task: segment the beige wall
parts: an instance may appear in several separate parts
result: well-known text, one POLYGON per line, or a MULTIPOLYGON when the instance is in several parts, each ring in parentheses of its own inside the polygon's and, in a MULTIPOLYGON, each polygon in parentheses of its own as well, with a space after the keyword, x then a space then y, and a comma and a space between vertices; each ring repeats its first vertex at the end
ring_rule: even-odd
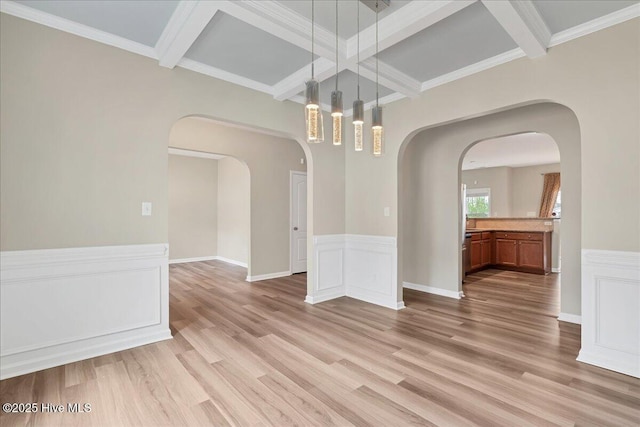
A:
MULTIPOLYGON (((196 114, 266 130, 300 142, 304 131, 301 104, 275 101, 271 96, 180 68, 168 69, 160 67, 156 61, 1 13, 0 20, 0 75, 0 162, 0 250, 13 250, 168 242, 168 146, 170 129, 181 118, 196 114), (142 201, 153 202, 153 216, 141 217, 140 208, 142 201)), ((309 173, 308 210, 309 235, 344 233, 344 148, 325 144, 303 145, 309 173)), ((309 271, 314 271, 310 260, 309 271)))
POLYGON ((512 216, 511 212, 512 200, 512 193, 511 184, 512 186, 511 173, 512 169, 509 167, 496 167, 492 168, 480 169, 462 171, 462 182, 467 185, 467 190, 482 188, 490 188, 491 192, 490 201, 490 207, 491 209, 490 216, 495 217, 507 217, 512 216))
POLYGON ((218 256, 243 263, 249 263, 250 223, 250 175, 247 166, 234 158, 226 157, 218 161, 218 215, 218 256))
POLYGON ((558 162, 554 164, 540 165, 535 166, 514 168, 512 170, 512 213, 514 217, 526 217, 531 212, 535 212, 536 217, 539 212, 544 179, 543 173, 561 172, 561 166, 558 162))
POLYGON ((580 133, 576 118, 570 110, 557 104, 545 103, 524 107, 460 122, 420 132, 406 145, 401 162, 401 234, 399 240, 399 267, 404 281, 454 291, 460 290, 461 225, 459 219, 461 173, 459 168, 466 150, 476 141, 532 129, 549 134, 558 145, 562 161, 563 192, 562 274, 561 307, 563 313, 580 314, 580 273, 581 247, 580 224, 581 220, 580 201, 581 194, 580 133))
POLYGON ((193 117, 180 120, 172 128, 169 140, 171 147, 197 151, 215 153, 233 157, 247 164, 250 175, 250 237, 249 276, 289 271, 290 236, 289 232, 290 210, 290 170, 306 171, 306 163, 301 165, 301 160, 305 157, 304 152, 295 141, 227 126, 205 119, 193 117))
POLYGON ((168 173, 169 193, 169 239, 170 249, 169 260, 213 256, 217 255, 218 227, 218 160, 182 156, 178 155, 169 155, 168 173))
POLYGON ((640 104, 639 18, 626 22, 551 48, 546 56, 533 60, 522 58, 429 90, 416 99, 397 101, 385 107, 386 156, 379 159, 349 150, 346 154, 346 233, 394 236, 398 231, 398 159, 401 145, 412 138, 418 130, 484 115, 516 106, 548 100, 567 106, 577 117, 580 127, 582 178, 582 247, 606 250, 640 251, 640 104), (616 222, 610 224, 611 206, 616 206, 616 222), (383 206, 392 207, 390 217, 383 217, 383 206))

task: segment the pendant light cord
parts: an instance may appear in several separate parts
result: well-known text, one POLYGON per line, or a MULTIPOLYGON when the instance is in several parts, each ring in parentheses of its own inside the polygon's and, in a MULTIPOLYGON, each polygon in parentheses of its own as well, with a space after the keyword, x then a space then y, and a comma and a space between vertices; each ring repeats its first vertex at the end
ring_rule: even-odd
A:
POLYGON ((314 10, 315 12, 314 4, 314 0, 312 0, 312 37, 311 62, 311 76, 313 80, 314 78, 314 28, 314 10))
POLYGON ((357 32, 358 30, 357 39, 357 99, 360 100, 360 20, 359 7, 360 1, 358 0, 357 3, 357 32))
POLYGON ((379 88, 378 83, 378 30, 378 21, 379 3, 380 2, 376 1, 376 107, 378 107, 378 99, 379 95, 378 92, 379 88))
POLYGON ((335 26, 336 36, 335 40, 336 60, 336 82, 335 87, 336 93, 338 90, 338 80, 339 68, 338 47, 338 0, 335 0, 335 26))

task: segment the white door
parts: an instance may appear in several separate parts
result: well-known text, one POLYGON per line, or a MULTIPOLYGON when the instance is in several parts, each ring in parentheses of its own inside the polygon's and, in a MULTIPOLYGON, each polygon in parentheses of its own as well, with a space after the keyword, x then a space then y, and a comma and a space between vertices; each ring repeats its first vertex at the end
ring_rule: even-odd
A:
POLYGON ((292 274, 299 273, 307 271, 307 177, 305 172, 295 172, 291 171, 291 178, 291 248, 290 252, 291 256, 291 270, 292 274))

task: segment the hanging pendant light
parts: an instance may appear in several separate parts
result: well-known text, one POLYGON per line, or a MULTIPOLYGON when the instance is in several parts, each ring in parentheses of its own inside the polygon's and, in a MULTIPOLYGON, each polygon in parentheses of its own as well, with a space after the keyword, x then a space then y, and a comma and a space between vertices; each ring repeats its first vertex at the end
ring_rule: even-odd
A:
POLYGON ((314 0, 312 0, 312 26, 311 31, 312 35, 311 40, 312 44, 311 55, 311 78, 306 84, 305 96, 306 98, 305 113, 306 135, 308 143, 320 143, 324 141, 323 116, 320 106, 319 95, 319 82, 314 77, 314 17, 314 0))
POLYGON ((333 145, 342 145, 342 136, 343 132, 342 128, 343 112, 342 92, 338 90, 339 59, 338 52, 338 0, 335 0, 335 14, 336 22, 335 33, 336 75, 335 77, 336 81, 335 89, 331 95, 331 107, 332 109, 331 114, 332 118, 333 140, 333 145))
POLYGON ((372 152, 374 156, 379 157, 384 154, 384 131, 382 123, 382 107, 379 106, 378 61, 378 27, 379 1, 376 1, 376 105, 372 110, 372 152))
POLYGON ((355 151, 363 151, 363 135, 364 113, 364 104, 360 97, 360 75, 359 71, 360 65, 360 19, 359 8, 360 0, 357 3, 357 99, 353 103, 353 117, 352 122, 354 126, 354 145, 355 151))

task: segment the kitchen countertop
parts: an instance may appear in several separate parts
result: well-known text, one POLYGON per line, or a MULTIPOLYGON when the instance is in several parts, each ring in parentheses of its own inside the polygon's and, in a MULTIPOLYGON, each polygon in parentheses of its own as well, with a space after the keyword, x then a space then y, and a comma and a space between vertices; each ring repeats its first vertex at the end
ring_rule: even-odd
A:
POLYGON ((504 233, 513 232, 534 233, 539 233, 552 232, 550 231, 531 230, 515 229, 507 230, 497 229, 489 228, 491 229, 487 229, 469 228, 471 229, 466 229, 466 232, 470 233, 487 232, 506 232, 504 233))

